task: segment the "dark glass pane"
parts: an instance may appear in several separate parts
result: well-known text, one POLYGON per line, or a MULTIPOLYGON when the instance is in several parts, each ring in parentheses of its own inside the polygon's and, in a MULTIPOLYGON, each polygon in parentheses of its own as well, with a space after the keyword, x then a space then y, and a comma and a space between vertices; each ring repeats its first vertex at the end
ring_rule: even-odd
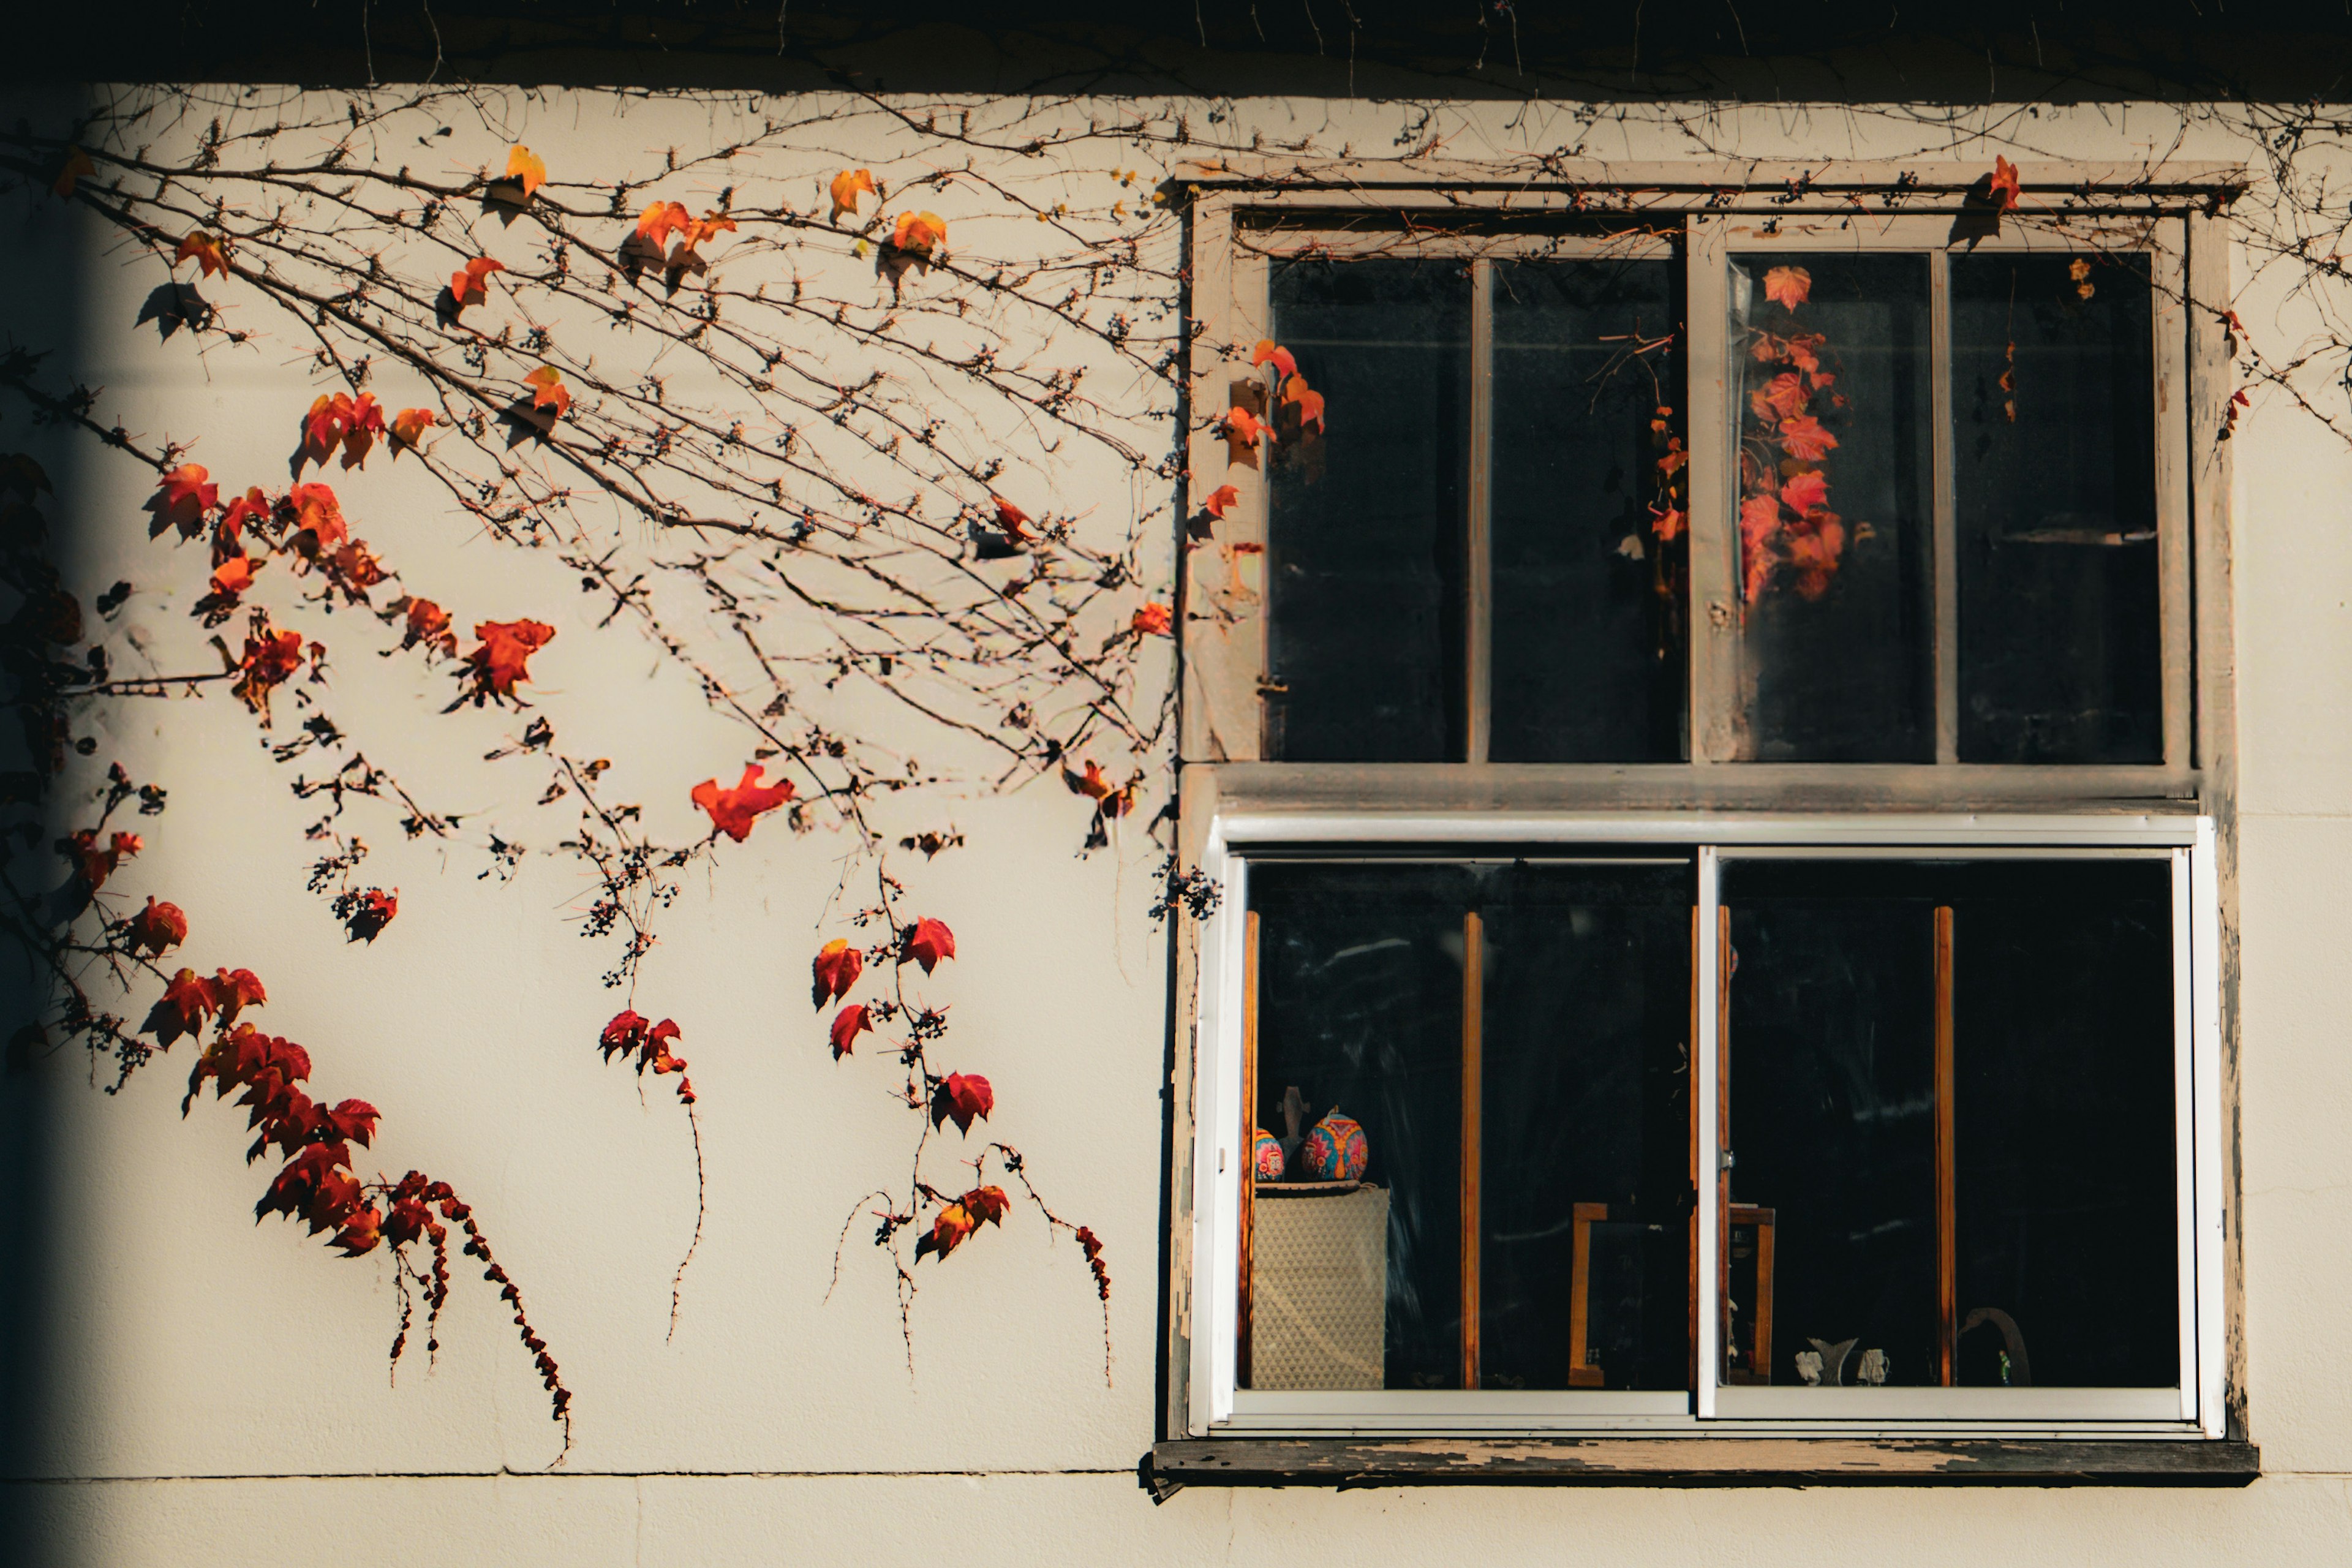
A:
POLYGON ((1484 936, 1481 1365, 1486 1388, 1570 1388, 1575 1206, 1606 1204, 1607 1216, 1590 1235, 1586 1361, 1607 1388, 1682 1389, 1688 1386, 1690 1188, 1688 1071, 1692 869, 1686 861, 1643 867, 1534 868, 1490 872, 1481 900, 1484 936))
POLYGON ((1674 415, 1683 403, 1682 364, 1673 351, 1679 321, 1679 263, 1662 259, 1499 262, 1495 265, 1491 547, 1493 565, 1491 759, 1497 762, 1672 762, 1684 757, 1685 534, 1662 493, 1660 467, 1674 415))
POLYGON ((1336 1109, 1361 1124, 1370 1158, 1364 1179, 1381 1192, 1261 1198, 1254 1313, 1306 1347, 1283 1363, 1260 1350, 1253 1386, 1452 1388, 1460 1384, 1460 1060, 1465 872, 1451 867, 1322 867, 1266 865, 1253 870, 1251 900, 1260 921, 1257 1128, 1283 1136, 1285 1091, 1296 1087, 1307 1108, 1300 1131, 1336 1109), (1328 1254, 1357 1258, 1386 1252, 1376 1280, 1336 1277, 1324 1262, 1328 1254), (1301 1258, 1294 1283, 1268 1256, 1267 1227, 1285 1227, 1276 1245, 1301 1258), (1366 1289, 1381 1290, 1385 1323, 1373 1322, 1375 1347, 1362 1340, 1366 1289))
POLYGON ((1252 1312, 1253 1387, 1452 1389, 1462 1386, 1463 964, 1474 917, 1483 952, 1480 1385, 1490 1389, 1683 1388, 1688 1385, 1688 1051, 1691 866, 1684 860, 1608 866, 1261 865, 1252 872, 1252 904, 1260 921, 1256 1125, 1280 1140, 1290 1133, 1283 1106, 1296 1089, 1301 1131, 1335 1110, 1361 1124, 1368 1158, 1360 1189, 1332 1191, 1291 1147, 1283 1177, 1255 1183, 1252 1312), (1607 1205, 1589 1237, 1587 1362, 1600 1379, 1570 1377, 1577 1205, 1607 1205))
POLYGON ((1780 255, 1732 261, 1730 346, 1738 368, 1739 491, 1742 755, 1763 761, 1933 761, 1934 752, 1933 629, 1930 583, 1932 459, 1928 271, 1926 257, 1891 255, 1780 255))
POLYGON ((1465 756, 1464 583, 1471 279, 1464 262, 1275 262, 1270 281, 1273 331, 1327 404, 1327 436, 1286 426, 1270 461, 1268 658, 1265 755, 1286 761, 1446 761, 1465 756))
POLYGON ((2169 1387, 2179 1379, 2169 867, 2164 861, 1902 863, 1735 863, 1724 876, 1737 960, 1727 1058, 1736 1201, 1772 1208, 1777 1218, 1773 1384, 1799 1384, 1798 1352, 1853 1339, 1843 1382, 1855 1384, 1865 1350, 1885 1353, 1891 1384, 1936 1384, 1943 1379, 1937 1190, 1934 930, 1937 907, 1952 910, 1954 1384, 2169 1387))
POLYGON ((2162 760, 2161 667, 2151 286, 2142 258, 1956 255, 1951 263, 1956 495, 1959 545, 1959 749, 1962 761, 2011 763, 2155 763, 2162 760))

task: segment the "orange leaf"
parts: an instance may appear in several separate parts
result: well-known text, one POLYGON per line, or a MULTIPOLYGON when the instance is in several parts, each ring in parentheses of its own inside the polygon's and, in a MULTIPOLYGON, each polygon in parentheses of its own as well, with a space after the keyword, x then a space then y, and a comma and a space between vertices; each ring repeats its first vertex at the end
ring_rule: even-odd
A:
POLYGON ((192 258, 197 260, 201 276, 206 277, 225 274, 227 269, 220 241, 200 232, 189 235, 180 242, 173 258, 173 267, 192 258))
POLYGON ((1995 166, 1989 182, 1989 194, 1998 210, 2005 212, 2016 209, 2020 195, 2020 179, 2018 168, 2004 157, 1997 154, 1995 166))
POLYGON ((530 679, 527 664, 528 658, 556 637, 555 627, 529 618, 509 623, 486 622, 476 625, 473 634, 481 643, 467 656, 467 662, 472 668, 478 693, 511 698, 516 681, 530 679))
POLYGON ((158 902, 151 894, 145 909, 133 915, 127 923, 126 934, 132 949, 144 948, 152 954, 159 956, 171 947, 185 940, 189 926, 184 913, 177 906, 167 902, 158 902))
POLYGON ((444 651, 455 655, 455 639, 450 630, 451 619, 449 613, 429 599, 413 598, 406 605, 406 626, 403 646, 409 647, 423 642, 440 647, 444 651))
POLYGON ((468 305, 484 302, 487 298, 486 279, 489 273, 507 270, 504 263, 489 258, 477 258, 467 261, 461 270, 451 275, 450 289, 456 307, 460 310, 468 305))
POLYGON ((1801 267, 1779 266, 1767 270, 1765 280, 1765 289, 1768 300, 1779 303, 1790 311, 1808 301, 1811 279, 1809 270, 1801 267))
POLYGON ((940 1081, 935 1089, 929 1114, 935 1128, 952 1119, 961 1133, 968 1135, 973 1119, 985 1119, 993 1109, 993 1091, 985 1077, 955 1073, 940 1081))
POLYGON ((1063 774, 1066 785, 1072 792, 1086 795, 1098 803, 1115 793, 1116 787, 1096 762, 1089 759, 1084 763, 1082 774, 1064 768, 1063 774))
POLYGON ((303 659, 302 637, 297 631, 273 631, 263 613, 257 612, 257 626, 247 634, 239 665, 240 677, 231 690, 268 724, 270 692, 299 670, 303 659))
POLYGON ((1024 531, 1029 520, 1026 514, 1005 500, 992 493, 991 498, 996 509, 998 525, 1013 543, 1022 543, 1034 537, 1024 531))
POLYGON ((1845 538, 1843 523, 1837 518, 1823 514, 1811 529, 1790 531, 1785 542, 1790 564, 1797 569, 1796 587, 1801 595, 1809 600, 1818 599, 1826 592, 1839 564, 1845 538))
POLYGON ((252 558, 238 554, 217 568, 211 575, 210 582, 213 592, 227 605, 235 605, 243 593, 252 586, 256 563, 252 558))
POLYGON ((945 1205, 936 1218, 932 1229, 917 1242, 916 1259, 919 1263, 927 1252, 934 1253, 943 1260, 976 1228, 978 1222, 960 1201, 945 1205))
POLYGON ((303 421, 303 454, 310 461, 322 464, 342 439, 351 424, 352 402, 347 395, 322 395, 314 400, 303 421))
POLYGON ((289 494, 297 514, 298 529, 297 543, 306 555, 314 555, 322 551, 330 551, 348 538, 348 528, 341 513, 338 500, 330 487, 320 482, 295 485, 289 494), (307 545, 299 536, 304 533, 310 535, 307 545))
POLYGON ((1282 394, 1282 401, 1297 406, 1301 430, 1310 424, 1314 426, 1318 436, 1324 434, 1324 398, 1322 395, 1310 389, 1307 378, 1302 374, 1291 376, 1282 394))
POLYGON ((666 250, 668 237, 672 232, 689 228, 693 223, 688 211, 681 203, 656 201, 646 207, 636 222, 635 231, 637 236, 657 250, 666 250))
POLYGON ((159 481, 158 531, 164 525, 178 525, 184 534, 193 537, 204 515, 217 505, 218 486, 209 480, 208 469, 200 465, 190 463, 178 466, 165 473, 159 481))
POLYGON ((1670 542, 1682 536, 1686 525, 1686 514, 1681 510, 1670 507, 1664 510, 1652 509, 1654 535, 1662 542, 1670 542))
POLYGON ((956 950, 952 932, 944 923, 935 919, 922 918, 905 933, 898 963, 903 963, 910 959, 919 963, 926 974, 932 973, 938 963, 955 956, 956 950))
POLYGON ((855 215, 859 192, 879 195, 870 170, 859 169, 843 172, 835 175, 829 185, 832 209, 829 220, 836 224, 845 211, 855 215))
POLYGON ((1247 408, 1236 404, 1223 416, 1222 425, 1227 438, 1246 447, 1255 447, 1262 433, 1271 439, 1272 433, 1263 422, 1247 408))
POLYGON ((416 448, 424 430, 437 422, 433 410, 422 408, 408 408, 399 412, 391 422, 390 445, 395 459, 402 450, 416 448))
POLYGON ((87 153, 77 146, 69 146, 60 172, 52 184, 53 194, 61 199, 72 197, 79 177, 96 174, 95 165, 87 153))
POLYGON ((758 816, 785 805, 794 797, 794 786, 789 779, 772 786, 762 787, 759 782, 763 767, 757 762, 747 764, 738 786, 722 790, 714 779, 705 781, 692 789, 690 800, 712 817, 714 832, 724 831, 738 844, 747 839, 758 816))
POLYGON ((527 146, 518 144, 510 150, 505 177, 520 183, 526 201, 546 179, 546 169, 543 161, 532 153, 527 146))
POLYGON ((1782 503, 1801 516, 1827 504, 1828 489, 1825 477, 1817 470, 1801 472, 1789 479, 1782 486, 1780 498, 1782 503))
POLYGON ((702 243, 715 237, 719 232, 737 232, 739 226, 733 218, 721 210, 707 210, 703 217, 685 228, 684 249, 691 250, 702 243))
POLYGON ((1216 489, 1202 503, 1203 510, 1222 521, 1229 508, 1236 504, 1238 500, 1238 492, 1234 486, 1228 484, 1216 489))
POLYGON ((1157 602, 1149 602, 1137 611, 1131 622, 1130 630, 1140 635, 1172 635, 1172 612, 1170 605, 1157 602))
POLYGON ((919 255, 929 255, 934 247, 944 244, 946 237, 946 221, 932 212, 902 213, 897 220, 891 241, 894 247, 901 251, 919 255))
POLYGON ((864 955, 845 940, 835 939, 824 944, 813 962, 814 1006, 821 1009, 828 1001, 845 997, 862 972, 864 955))
POLYGON ((1739 520, 1742 551, 1745 599, 1751 604, 1757 602, 1771 572, 1775 559, 1772 545, 1781 530, 1781 509, 1777 495, 1751 496, 1742 503, 1739 520))
POLYGON ((1838 446, 1837 438, 1811 416, 1800 416, 1782 421, 1779 432, 1780 445, 1790 456, 1807 462, 1819 461, 1838 446))
POLYGON ((1759 421, 1767 422, 1793 416, 1803 412, 1809 395, 1799 375, 1793 372, 1785 372, 1777 375, 1764 387, 1749 394, 1751 411, 1759 421))
POLYGON ((859 1033, 871 1031, 869 1008, 863 1005, 855 1005, 842 1009, 831 1024, 829 1032, 832 1051, 835 1060, 851 1053, 854 1040, 859 1033))
POLYGON ((551 407, 559 419, 568 411, 571 400, 569 390, 562 384, 561 373, 555 367, 541 365, 523 379, 536 389, 531 403, 532 408, 551 407))
POLYGON ((1296 361, 1291 352, 1276 344, 1272 340, 1261 340, 1255 344, 1250 363, 1253 369, 1272 362, 1280 376, 1286 378, 1295 375, 1297 370, 1296 361))

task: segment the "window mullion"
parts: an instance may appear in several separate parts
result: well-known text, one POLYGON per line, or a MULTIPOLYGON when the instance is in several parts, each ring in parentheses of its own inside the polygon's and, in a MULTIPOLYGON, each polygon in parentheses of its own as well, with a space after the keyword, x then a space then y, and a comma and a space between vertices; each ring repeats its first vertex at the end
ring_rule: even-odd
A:
POLYGON ((1462 1387, 1472 1392, 1482 1387, 1481 1350, 1483 1201, 1483 917, 1475 908, 1465 914, 1461 1062, 1460 1241, 1459 1247, 1462 1387))
POLYGON ((1958 551, 1956 505, 1949 252, 1940 248, 1930 252, 1930 360, 1932 440, 1932 574, 1935 690, 1936 762, 1947 766, 1958 763, 1958 551))
POLYGON ((1692 1089, 1696 1219, 1695 1388, 1697 1416, 1715 1416, 1717 1387, 1722 1377, 1722 1291, 1720 1271, 1724 1194, 1722 1105, 1718 1089, 1718 1057, 1727 980, 1719 901, 1719 854, 1711 845, 1698 850, 1698 915, 1693 984, 1697 996, 1696 1044, 1692 1089))
POLYGON ((1689 221, 1686 249, 1685 338, 1688 352, 1687 418, 1690 481, 1687 517, 1690 584, 1686 615, 1689 681, 1689 757, 1694 763, 1738 761, 1739 723, 1738 537, 1734 522, 1734 435, 1723 219, 1695 215, 1689 221))
POLYGON ((1488 761, 1491 742, 1492 610, 1491 509, 1493 453, 1494 274, 1491 259, 1474 260, 1470 392, 1470 452, 1466 502, 1464 636, 1465 639, 1466 713, 1465 760, 1473 764, 1488 761))

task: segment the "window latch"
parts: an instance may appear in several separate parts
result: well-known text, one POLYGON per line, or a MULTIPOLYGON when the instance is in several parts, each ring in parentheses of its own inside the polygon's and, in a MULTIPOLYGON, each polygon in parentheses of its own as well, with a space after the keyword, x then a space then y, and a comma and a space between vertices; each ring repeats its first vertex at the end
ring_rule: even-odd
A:
POLYGON ((1727 1147, 1719 1151, 1718 1161, 1718 1171, 1728 1172, 1736 1167, 1736 1153, 1727 1147))

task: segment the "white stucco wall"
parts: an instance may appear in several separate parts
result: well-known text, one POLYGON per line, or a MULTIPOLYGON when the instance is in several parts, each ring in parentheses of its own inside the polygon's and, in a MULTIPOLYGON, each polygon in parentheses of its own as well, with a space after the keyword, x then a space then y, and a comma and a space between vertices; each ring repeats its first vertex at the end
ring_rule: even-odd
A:
MULTIPOLYGON (((460 1277, 431 1370, 415 1352, 388 1384, 393 1288, 383 1256, 346 1263, 249 1209, 268 1173, 242 1163, 241 1117, 209 1101, 179 1117, 185 1044, 109 1098, 73 1057, 5 1081, 13 1130, 40 1138, 47 1186, 7 1201, 48 1205, 56 1238, 48 1415, 1 1495, 33 1562, 193 1565, 316 1552, 346 1568, 378 1563, 1183 1563, 1298 1560, 1731 1564, 2321 1563, 2352 1560, 2351 1068, 2338 1005, 2352 934, 2352 452, 2284 402, 2257 395, 2235 447, 2242 963, 2240 1120, 2249 1421, 2265 1474, 2246 1489, 1188 1490, 1155 1506, 1133 1475, 1153 1436, 1167 949, 1145 917, 1158 851, 1133 827, 1110 852, 1075 858, 1082 816, 1058 784, 997 800, 955 790, 889 806, 894 831, 955 823, 970 845, 906 871, 917 903, 955 926, 961 956, 923 989, 954 1008, 953 1065, 989 1075, 1002 1104, 990 1131, 1024 1149, 1047 1194, 1109 1246, 1115 1379, 1103 1380, 1098 1309, 1076 1248, 1017 1222, 922 1275, 909 1376, 887 1272, 855 1225, 829 1302, 835 1239, 858 1194, 899 1178, 908 1133, 881 1062, 830 1062, 804 990, 844 846, 767 827, 693 879, 666 923, 636 1005, 680 1019, 700 1101, 710 1210, 675 1339, 665 1340, 671 1274, 693 1222, 693 1166, 674 1103, 595 1057, 610 951, 576 934, 577 867, 536 857, 505 885, 359 808, 368 881, 400 887, 401 916, 373 947, 352 946, 301 882, 315 851, 247 716, 226 699, 113 710, 102 751, 173 795, 120 886, 175 899, 193 921, 187 963, 251 964, 272 981, 266 1026, 310 1045, 325 1096, 363 1095, 384 1111, 382 1163, 446 1176, 473 1203, 575 1391, 576 1444, 560 1468, 538 1384, 488 1291, 460 1277)), ((740 768, 744 742, 642 647, 606 635, 558 563, 478 542, 412 468, 375 462, 341 489, 366 537, 467 618, 530 613, 562 634, 533 668, 567 747, 615 759, 614 784, 675 841, 697 831, 686 786, 740 768)), ((224 489, 281 473, 293 415, 315 392, 297 343, 207 359, 127 327, 153 276, 117 267, 87 233, 28 208, 0 220, 8 329, 138 432, 193 437, 224 489)), ((2224 127, 2154 107, 1965 115, 1959 131, 1900 116, 1798 106, 1602 120, 1549 105, 1435 110, 1453 160, 1576 146, 1588 155, 2144 159, 2248 157, 2224 127)), ((441 716, 442 687, 358 652, 337 661, 333 711, 368 717, 371 752, 403 773, 448 780, 451 802, 526 824, 540 779, 478 762, 522 721, 488 711, 441 716)), ((159 575, 142 471, 27 426, 9 405, 0 440, 50 460, 83 591, 159 575)), ((743 109, 566 93, 508 102, 514 135, 568 169, 707 137, 743 109)), ((1160 106, 1227 145, 1285 142, 1389 153, 1415 106, 1256 100, 1160 106)), ((2237 310, 2264 351, 2284 355, 2318 329, 2317 303, 2246 266, 2237 310)), ((1114 465, 1070 459, 1055 503, 1121 533, 1148 498, 1114 465)), ((164 639, 189 637, 185 591, 126 613, 164 639)), ((809 151, 811 171, 890 159, 876 140, 809 151)), ((468 126, 450 156, 491 161, 505 139, 468 126)), ((1157 173, 1176 153, 1126 147, 1098 159, 1157 173)), ((1096 178, 1002 158, 1007 179, 1096 178)))

